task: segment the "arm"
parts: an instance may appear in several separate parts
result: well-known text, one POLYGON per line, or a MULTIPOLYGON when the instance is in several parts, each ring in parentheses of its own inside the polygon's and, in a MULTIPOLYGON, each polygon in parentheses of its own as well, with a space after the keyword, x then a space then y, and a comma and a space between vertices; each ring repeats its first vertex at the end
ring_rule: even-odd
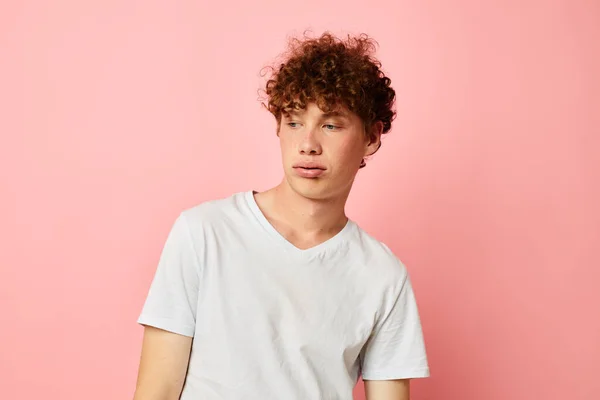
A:
POLYGON ((409 400, 410 396, 410 379, 399 379, 397 380, 365 380, 364 383, 366 398, 366 400, 409 400))
POLYGON ((144 328, 141 356, 134 400, 179 400, 187 373, 193 339, 195 331, 196 309, 199 287, 199 267, 191 235, 184 217, 180 215, 175 222, 167 238, 149 291, 138 321, 144 328))
POLYGON ((184 383, 191 349, 192 337, 185 336, 152 327, 146 325, 144 332, 141 357, 135 393, 134 400, 179 400, 184 383))
POLYGON ((410 400, 410 379, 429 377, 429 369, 417 305, 411 283, 406 271, 403 267, 403 275, 398 281, 399 288, 389 292, 380 313, 382 317, 377 323, 370 337, 361 351, 360 357, 362 376, 367 400, 410 400))

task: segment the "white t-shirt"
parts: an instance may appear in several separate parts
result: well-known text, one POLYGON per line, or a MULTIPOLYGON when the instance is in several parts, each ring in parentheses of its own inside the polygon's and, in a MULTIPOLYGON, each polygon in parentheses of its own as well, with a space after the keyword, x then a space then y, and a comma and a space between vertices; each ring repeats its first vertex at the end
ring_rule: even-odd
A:
POLYGON ((310 249, 302 250, 291 244, 269 223, 257 205, 252 191, 235 193, 227 198, 209 201, 184 211, 177 218, 167 239, 152 283, 138 322, 194 338, 187 375, 181 400, 271 400, 350 400, 359 375, 365 379, 380 380, 427 377, 429 370, 417 306, 407 271, 387 246, 376 240, 351 221, 336 236, 310 249))

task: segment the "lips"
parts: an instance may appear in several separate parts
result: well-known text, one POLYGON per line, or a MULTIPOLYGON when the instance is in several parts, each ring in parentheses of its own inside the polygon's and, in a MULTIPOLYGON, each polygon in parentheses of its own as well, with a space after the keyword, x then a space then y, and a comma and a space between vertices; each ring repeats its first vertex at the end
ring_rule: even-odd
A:
POLYGON ((301 162, 293 165, 293 168, 312 169, 316 169, 323 170, 327 169, 323 165, 315 162, 301 162))
POLYGON ((301 163, 293 164, 293 168, 299 176, 306 178, 316 178, 323 174, 326 169, 324 165, 314 162, 299 162, 301 163))

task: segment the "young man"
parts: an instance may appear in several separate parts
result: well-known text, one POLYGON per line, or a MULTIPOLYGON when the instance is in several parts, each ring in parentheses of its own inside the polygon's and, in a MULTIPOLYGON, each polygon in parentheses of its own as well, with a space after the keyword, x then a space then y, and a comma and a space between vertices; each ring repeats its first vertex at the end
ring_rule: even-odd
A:
POLYGON ((375 45, 364 35, 342 41, 327 33, 317 39, 292 40, 287 59, 266 83, 267 108, 275 117, 282 154, 284 177, 280 185, 261 193, 254 191, 241 192, 185 210, 177 218, 168 237, 139 320, 145 329, 135 400, 274 400, 350 400, 359 375, 363 377, 367 400, 409 400, 409 379, 429 376, 427 360, 417 306, 407 271, 387 246, 370 236, 344 214, 345 204, 357 172, 380 147, 382 134, 389 132, 393 116, 394 91, 371 53, 375 45))

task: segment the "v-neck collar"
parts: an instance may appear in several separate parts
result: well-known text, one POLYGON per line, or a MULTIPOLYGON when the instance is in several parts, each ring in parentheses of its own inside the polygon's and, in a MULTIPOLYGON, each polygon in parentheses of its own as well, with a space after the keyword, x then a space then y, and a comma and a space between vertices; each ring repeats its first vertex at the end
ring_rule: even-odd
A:
POLYGON ((343 229, 334 236, 319 244, 306 249, 300 249, 285 238, 268 220, 258 205, 254 196, 255 191, 251 190, 244 193, 244 196, 249 207, 259 223, 267 232, 271 236, 290 254, 296 257, 305 258, 311 257, 327 250, 330 250, 343 243, 345 238, 354 227, 354 222, 348 218, 347 222, 343 229))

